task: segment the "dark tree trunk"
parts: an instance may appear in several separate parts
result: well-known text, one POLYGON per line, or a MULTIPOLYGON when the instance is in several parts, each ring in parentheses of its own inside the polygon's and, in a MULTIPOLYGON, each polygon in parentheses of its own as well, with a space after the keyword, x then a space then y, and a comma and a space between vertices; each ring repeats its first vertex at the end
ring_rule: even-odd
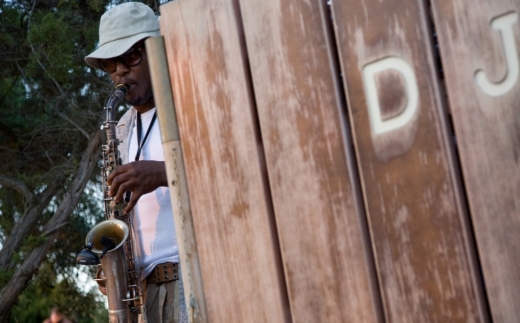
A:
POLYGON ((83 191, 93 172, 98 160, 98 153, 101 142, 101 138, 102 132, 97 132, 92 139, 83 156, 76 173, 54 215, 45 226, 42 231, 44 242, 27 254, 22 263, 15 271, 13 275, 7 284, 0 289, 0 322, 9 322, 11 310, 19 295, 24 289, 35 273, 48 252, 54 243, 55 239, 66 224, 75 206, 81 197, 83 191))

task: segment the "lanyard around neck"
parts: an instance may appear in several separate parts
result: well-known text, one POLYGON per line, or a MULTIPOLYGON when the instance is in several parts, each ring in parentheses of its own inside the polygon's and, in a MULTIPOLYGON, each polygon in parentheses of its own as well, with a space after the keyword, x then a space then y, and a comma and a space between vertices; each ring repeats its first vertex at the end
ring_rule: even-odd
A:
POLYGON ((145 135, 145 136, 141 142, 142 128, 141 114, 137 111, 137 136, 138 146, 137 153, 135 158, 135 162, 139 160, 142 148, 144 145, 154 123, 156 118, 156 111, 155 111, 149 126, 145 135))

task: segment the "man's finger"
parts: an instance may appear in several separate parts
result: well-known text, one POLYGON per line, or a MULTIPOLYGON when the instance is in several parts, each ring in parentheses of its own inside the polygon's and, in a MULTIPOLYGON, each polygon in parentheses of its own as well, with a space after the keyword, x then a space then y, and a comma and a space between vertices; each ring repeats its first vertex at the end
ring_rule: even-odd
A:
POLYGON ((108 185, 112 185, 112 181, 119 176, 124 173, 128 171, 129 164, 124 164, 126 165, 120 165, 115 168, 109 175, 107 179, 107 181, 108 185))
POLYGON ((112 180, 113 182, 114 178, 120 174, 119 171, 120 167, 116 167, 109 175, 107 179, 107 181, 108 185, 112 185, 112 180))
MULTIPOLYGON (((123 196, 125 195, 127 191, 132 191, 132 186, 131 182, 127 181, 122 183, 118 186, 118 187, 116 195, 114 196, 114 200, 117 202, 119 202, 123 200, 123 196)), ((134 194, 135 193, 132 193, 132 197, 134 194)))
POLYGON ((128 203, 125 209, 124 208, 124 213, 128 214, 133 209, 136 204, 137 201, 139 197, 135 198, 134 197, 135 194, 132 194, 132 197, 128 203))

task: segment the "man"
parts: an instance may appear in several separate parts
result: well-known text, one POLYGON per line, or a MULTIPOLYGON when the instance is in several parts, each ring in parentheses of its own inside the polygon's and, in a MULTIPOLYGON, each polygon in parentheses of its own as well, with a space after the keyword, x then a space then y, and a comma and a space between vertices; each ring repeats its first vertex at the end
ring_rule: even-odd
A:
POLYGON ((132 192, 125 212, 131 215, 133 224, 141 269, 148 322, 188 322, 181 282, 177 273, 179 260, 165 167, 159 125, 156 121, 155 108, 146 50, 144 42, 146 38, 160 35, 158 19, 150 8, 146 4, 132 2, 119 5, 109 10, 101 17, 99 32, 99 47, 84 59, 89 66, 106 71, 115 85, 122 84, 129 88, 124 101, 132 106, 120 120, 116 128, 116 135, 121 142, 118 148, 121 154, 123 165, 116 168, 108 177, 109 193, 117 202, 122 202, 128 192, 132 192))

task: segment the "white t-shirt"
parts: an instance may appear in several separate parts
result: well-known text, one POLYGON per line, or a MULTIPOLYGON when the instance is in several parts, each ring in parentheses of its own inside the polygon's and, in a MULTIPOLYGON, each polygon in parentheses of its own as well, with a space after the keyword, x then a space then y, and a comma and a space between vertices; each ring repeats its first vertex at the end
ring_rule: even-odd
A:
MULTIPOLYGON (((141 196, 134 208, 133 222, 134 230, 137 234, 137 251, 141 268, 141 272, 143 279, 150 274, 150 273, 157 264, 165 262, 179 262, 174 223, 170 199, 169 187, 159 187, 153 192, 141 196)), ((160 128, 158 120, 155 120, 151 130, 143 146, 139 160, 151 160, 164 161, 164 155, 161 140, 160 128)), ((137 122, 135 122, 132 132, 129 148, 129 157, 130 161, 134 161, 138 146, 137 137, 137 122)), ((143 140, 149 126, 154 113, 156 109, 154 108, 141 115, 142 125, 141 140, 143 140)))

